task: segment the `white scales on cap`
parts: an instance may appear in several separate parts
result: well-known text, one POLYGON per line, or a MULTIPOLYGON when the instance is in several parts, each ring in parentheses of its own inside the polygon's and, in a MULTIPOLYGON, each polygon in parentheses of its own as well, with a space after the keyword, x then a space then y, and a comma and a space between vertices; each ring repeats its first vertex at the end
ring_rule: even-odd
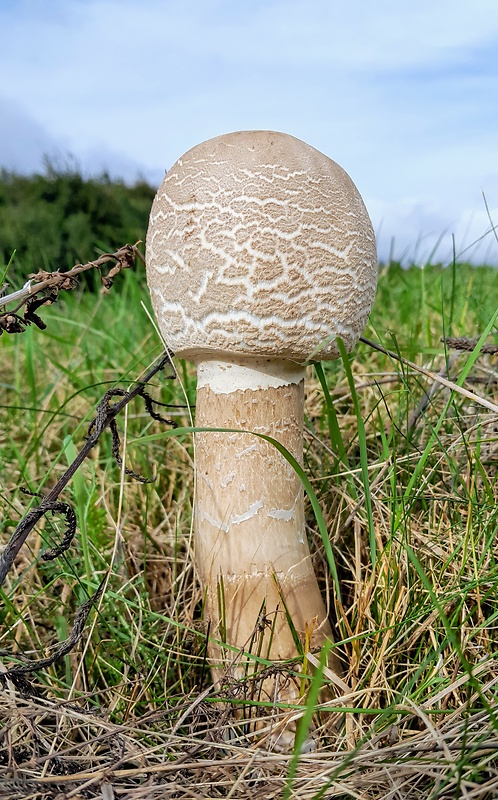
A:
POLYGON ((277 357, 303 362, 311 358, 330 359, 339 356, 334 339, 340 335, 348 351, 354 346, 365 325, 372 306, 377 278, 377 262, 374 233, 365 206, 351 179, 339 165, 309 145, 289 135, 267 131, 252 131, 227 134, 200 144, 181 157, 166 175, 152 207, 147 243, 148 281, 154 309, 169 347, 178 355, 196 358, 211 353, 277 357))

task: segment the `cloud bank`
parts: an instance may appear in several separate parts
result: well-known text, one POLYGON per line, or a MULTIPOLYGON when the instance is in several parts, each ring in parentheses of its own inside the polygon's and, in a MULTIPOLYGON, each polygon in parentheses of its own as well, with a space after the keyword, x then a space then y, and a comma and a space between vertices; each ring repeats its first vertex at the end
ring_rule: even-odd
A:
POLYGON ((5 77, 0 98, 0 165, 27 172, 40 168, 44 155, 72 153, 85 172, 104 170, 131 181, 140 174, 156 184, 175 159, 200 141, 230 130, 264 128, 286 131, 312 144, 340 163, 351 175, 363 195, 378 234, 380 254, 424 261, 437 245, 436 258, 450 260, 454 248, 468 258, 498 262, 498 244, 491 233, 474 249, 468 246, 491 228, 483 192, 493 221, 498 224, 498 176, 496 134, 498 123, 498 62, 495 56, 498 39, 498 18, 495 0, 474 0, 472 7, 446 0, 401 6, 393 0, 337 2, 330 0, 259 0, 235 3, 224 0, 186 0, 181 4, 167 0, 144 0, 140 5, 127 0, 52 0, 44 4, 23 0, 0 5, 0 24, 7 33, 0 54, 0 73, 5 77))

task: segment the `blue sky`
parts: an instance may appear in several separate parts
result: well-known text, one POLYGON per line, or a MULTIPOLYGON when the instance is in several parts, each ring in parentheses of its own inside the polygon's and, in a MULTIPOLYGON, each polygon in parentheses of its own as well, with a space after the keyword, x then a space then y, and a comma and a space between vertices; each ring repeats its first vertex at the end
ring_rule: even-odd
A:
POLYGON ((142 174, 155 185, 180 154, 203 140, 233 130, 264 128, 289 132, 323 151, 347 170, 359 188, 376 228, 380 257, 385 259, 393 246, 394 256, 423 263, 439 241, 436 258, 448 262, 454 241, 458 255, 498 264, 498 243, 490 228, 483 192, 494 224, 498 224, 498 4, 496 0, 423 0, 405 4, 391 0, 219 0, 107 0, 0 0, 0 166, 25 172, 41 169, 44 155, 63 160, 70 153, 86 174, 107 170, 130 181, 142 174))

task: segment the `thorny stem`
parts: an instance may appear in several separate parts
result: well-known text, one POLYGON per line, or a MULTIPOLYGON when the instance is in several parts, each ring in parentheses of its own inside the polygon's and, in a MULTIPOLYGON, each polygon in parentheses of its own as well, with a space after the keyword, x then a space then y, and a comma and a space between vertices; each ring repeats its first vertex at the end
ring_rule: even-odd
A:
POLYGON ((156 365, 149 370, 142 379, 138 380, 134 388, 124 394, 119 401, 112 405, 100 403, 98 409, 96 423, 82 448, 68 468, 38 506, 30 510, 17 526, 11 538, 0 556, 0 587, 4 582, 7 574, 24 542, 35 525, 47 512, 52 510, 59 496, 96 443, 104 429, 110 427, 117 416, 128 403, 138 395, 143 395, 145 385, 160 371, 168 364, 172 371, 168 377, 174 378, 176 374, 169 353, 164 352, 156 365))

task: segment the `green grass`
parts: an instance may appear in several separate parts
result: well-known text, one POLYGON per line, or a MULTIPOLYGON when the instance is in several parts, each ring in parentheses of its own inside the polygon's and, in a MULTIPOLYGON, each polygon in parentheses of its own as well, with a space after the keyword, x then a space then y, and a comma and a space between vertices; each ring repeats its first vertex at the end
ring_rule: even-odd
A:
MULTIPOLYGON (((76 509, 79 530, 71 549, 54 562, 42 562, 41 552, 61 540, 64 524, 58 516, 47 517, 28 538, 2 591, 0 658, 5 668, 22 656, 39 659, 70 632, 78 607, 93 593, 108 570, 107 587, 97 611, 91 611, 79 646, 55 665, 31 677, 32 695, 6 687, 0 707, 8 756, 0 765, 10 782, 14 763, 29 797, 54 797, 88 781, 90 797, 102 797, 101 782, 112 767, 114 786, 127 791, 150 774, 159 782, 150 797, 381 797, 493 797, 498 765, 497 661, 498 591, 498 419, 490 410, 441 386, 429 393, 431 382, 403 363, 360 343, 353 355, 308 369, 304 481, 309 481, 308 531, 321 587, 328 601, 348 692, 333 685, 323 658, 316 674, 302 676, 304 710, 293 753, 280 754, 254 748, 252 725, 259 703, 241 719, 242 699, 210 688, 200 588, 196 582, 191 550, 192 454, 190 405, 195 402, 195 377, 189 365, 177 363, 178 380, 155 379, 150 393, 167 404, 181 429, 173 433, 150 419, 138 398, 118 420, 127 467, 156 480, 146 485, 127 478, 113 460, 109 433, 104 435, 62 497, 76 509), (315 753, 302 750, 311 734, 319 745, 315 753)), ((83 442, 98 401, 109 387, 126 388, 161 353, 161 345, 142 303, 149 305, 142 275, 123 273, 108 296, 77 292, 42 313, 48 328, 0 338, 0 387, 1 541, 5 542, 32 501, 19 490, 48 491, 83 442)), ((374 310, 365 336, 434 373, 446 368, 450 380, 497 404, 496 356, 450 351, 441 338, 465 336, 496 343, 497 270, 463 265, 404 269, 391 265, 382 269, 374 310)))

